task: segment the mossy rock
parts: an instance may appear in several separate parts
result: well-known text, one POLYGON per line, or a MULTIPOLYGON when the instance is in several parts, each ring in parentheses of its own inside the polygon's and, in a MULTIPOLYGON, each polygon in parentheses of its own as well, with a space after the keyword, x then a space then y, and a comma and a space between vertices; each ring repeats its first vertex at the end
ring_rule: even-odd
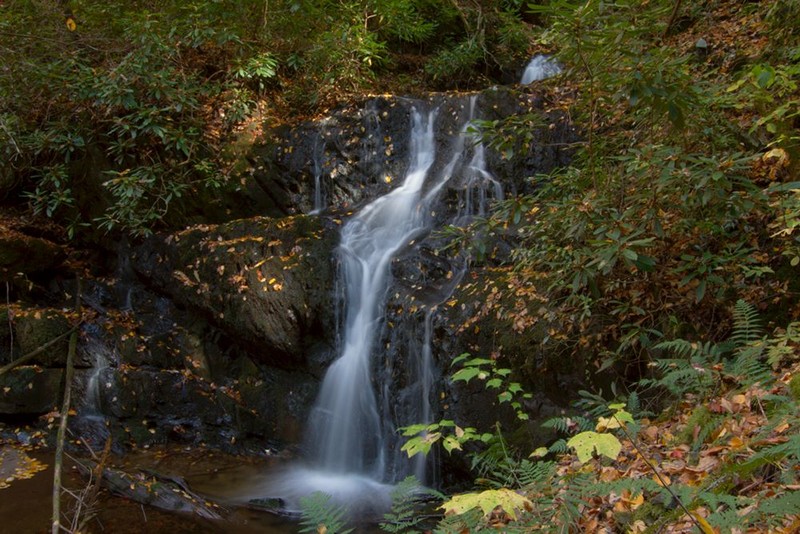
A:
MULTIPOLYGON (((25 310, 17 310, 14 315, 15 335, 18 344, 23 355, 31 352, 69 331, 72 326, 69 319, 61 311, 52 309, 29 309, 25 310)), ((69 343, 69 337, 67 336, 44 351, 33 359, 32 362, 47 367, 65 367, 69 343)))

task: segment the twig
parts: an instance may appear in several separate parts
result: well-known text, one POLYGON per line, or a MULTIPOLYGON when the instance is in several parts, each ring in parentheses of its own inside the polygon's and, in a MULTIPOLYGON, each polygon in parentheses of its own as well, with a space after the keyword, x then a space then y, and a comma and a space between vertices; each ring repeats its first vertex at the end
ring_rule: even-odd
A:
POLYGON ((700 532, 706 532, 691 512, 690 512, 677 495, 669 486, 655 467, 639 447, 635 439, 627 430, 624 426, 623 422, 618 419, 616 415, 613 415, 623 433, 624 433, 643 460, 658 479, 662 486, 666 489, 692 522, 696 526, 700 532))
POLYGON ((672 11, 666 27, 663 34, 663 37, 666 37, 674 24, 677 18, 678 13, 682 2, 682 0, 676 0, 672 11))
POLYGON ((9 283, 10 282, 6 281, 6 295, 7 317, 8 321, 10 342, 9 351, 9 358, 13 360, 14 331, 13 326, 12 316, 10 304, 10 296, 9 283))
MULTIPOLYGON (((79 519, 77 531, 82 533, 89 522, 94 516, 96 512, 91 512, 95 508, 97 496, 101 487, 102 477, 110 451, 112 442, 111 437, 108 437, 105 444, 102 454, 97 464, 90 474, 90 484, 85 494, 84 503, 86 506, 86 512, 83 517, 79 519)), ((94 451, 89 447, 92 456, 96 458, 94 451)), ((84 440, 84 445, 88 446, 84 440)))
POLYGON ((12 369, 27 362, 67 336, 76 332, 82 323, 82 322, 69 330, 34 350, 12 362, 0 368, 0 377, 12 369))
MULTIPOLYGON (((60 505, 62 485, 61 478, 65 439, 71 399, 71 387, 74 371, 74 360, 78 338, 77 326, 72 331, 70 338, 66 364, 64 394, 61 410, 54 463, 53 493, 52 504, 52 534, 60 534, 60 505)), ((80 278, 76 278, 76 298, 75 303, 76 311, 80 312, 80 278)))

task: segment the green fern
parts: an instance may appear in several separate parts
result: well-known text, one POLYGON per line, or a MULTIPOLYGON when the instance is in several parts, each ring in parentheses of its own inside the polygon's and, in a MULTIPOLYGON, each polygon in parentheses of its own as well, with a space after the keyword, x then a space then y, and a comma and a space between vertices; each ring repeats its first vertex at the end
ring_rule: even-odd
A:
POLYGON ((543 484, 549 484, 555 474, 557 465, 553 462, 549 461, 542 461, 532 462, 528 460, 523 460, 519 463, 517 476, 522 488, 533 487, 537 487, 543 484))
POLYGON ((331 496, 325 493, 317 491, 300 499, 301 514, 300 527, 299 533, 318 533, 324 525, 327 534, 348 534, 354 530, 351 528, 346 528, 346 511, 345 507, 331 503, 331 496))
POLYGON ((765 384, 771 382, 774 378, 771 368, 767 364, 763 355, 764 351, 763 342, 754 343, 737 349, 734 357, 726 367, 726 374, 733 376, 741 385, 751 385, 757 383, 765 384))
POLYGON ((796 464, 800 459, 800 434, 794 434, 786 442, 773 445, 760 450, 745 461, 734 467, 734 472, 744 476, 748 476, 763 466, 770 464, 776 464, 786 459, 793 459, 796 464))
POLYGON ((761 338, 762 334, 762 327, 760 318, 757 311, 754 306, 739 298, 734 307, 733 316, 734 323, 732 332, 729 339, 736 348, 749 344, 761 338))
POLYGON ((475 508, 462 514, 446 517, 439 522, 434 532, 436 534, 460 534, 463 532, 471 532, 475 531, 482 517, 482 513, 479 508, 475 508))
POLYGON ((655 362, 655 368, 659 378, 640 379, 639 386, 646 388, 663 388, 676 397, 682 397, 688 393, 700 393, 707 392, 714 383, 715 376, 713 371, 696 360, 672 359, 660 359, 655 362))
POLYGON ((541 424, 543 428, 551 428, 562 434, 570 434, 594 429, 594 421, 588 418, 581 416, 561 416, 548 419, 548 420, 541 424))
POLYGON ((434 495, 443 499, 444 496, 435 491, 423 487, 413 474, 397 484, 391 493, 392 501, 391 511, 384 514, 384 520, 379 525, 381 529, 387 532, 408 532, 419 524, 425 518, 419 514, 419 506, 428 496, 434 495))
POLYGON ((653 349, 668 351, 678 358, 690 360, 712 362, 716 363, 720 358, 728 349, 728 345, 709 342, 701 343, 696 343, 681 339, 675 339, 661 342, 655 345, 653 349))
POLYGON ((766 522, 767 526, 772 527, 780 526, 785 519, 789 516, 793 516, 800 515, 800 491, 790 491, 777 497, 771 497, 762 501, 757 509, 757 513, 761 516, 761 520, 766 522))

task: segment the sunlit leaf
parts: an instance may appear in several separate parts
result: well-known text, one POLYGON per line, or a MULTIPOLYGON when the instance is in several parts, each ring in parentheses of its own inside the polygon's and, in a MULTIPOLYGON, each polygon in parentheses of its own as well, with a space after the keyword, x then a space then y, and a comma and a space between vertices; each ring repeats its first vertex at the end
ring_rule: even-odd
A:
POLYGON ((517 520, 517 510, 532 508, 532 502, 522 495, 512 490, 505 488, 494 490, 488 490, 478 493, 469 493, 455 496, 438 508, 444 509, 446 515, 460 515, 474 508, 479 507, 483 513, 484 517, 489 515, 497 506, 501 506, 506 513, 513 519, 517 520))
POLYGON ((622 447, 618 438, 611 434, 586 431, 573 436, 567 443, 569 447, 574 448, 580 462, 584 463, 592 459, 595 453, 612 459, 616 459, 620 452, 622 447))

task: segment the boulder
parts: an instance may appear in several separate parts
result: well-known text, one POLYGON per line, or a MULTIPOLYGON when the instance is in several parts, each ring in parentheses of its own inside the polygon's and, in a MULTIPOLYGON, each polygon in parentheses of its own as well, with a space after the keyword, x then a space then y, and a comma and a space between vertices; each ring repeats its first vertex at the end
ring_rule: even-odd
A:
POLYGON ((337 239, 337 225, 330 220, 311 216, 295 216, 278 220, 263 218, 240 220, 216 226, 198 226, 173 234, 150 239, 136 252, 134 262, 137 272, 150 284, 182 305, 202 314, 209 322, 222 330, 236 343, 249 348, 263 362, 286 367, 304 366, 311 346, 321 339, 328 339, 333 333, 333 297, 334 273, 332 258, 337 239))
POLYGON ((37 366, 22 366, 11 370, 0 377, 0 414, 43 414, 57 409, 61 403, 60 392, 64 369, 43 369, 37 366))
POLYGON ((0 274, 7 276, 17 273, 36 273, 51 270, 60 266, 67 257, 63 247, 44 238, 31 236, 4 226, 0 226, 0 274))

